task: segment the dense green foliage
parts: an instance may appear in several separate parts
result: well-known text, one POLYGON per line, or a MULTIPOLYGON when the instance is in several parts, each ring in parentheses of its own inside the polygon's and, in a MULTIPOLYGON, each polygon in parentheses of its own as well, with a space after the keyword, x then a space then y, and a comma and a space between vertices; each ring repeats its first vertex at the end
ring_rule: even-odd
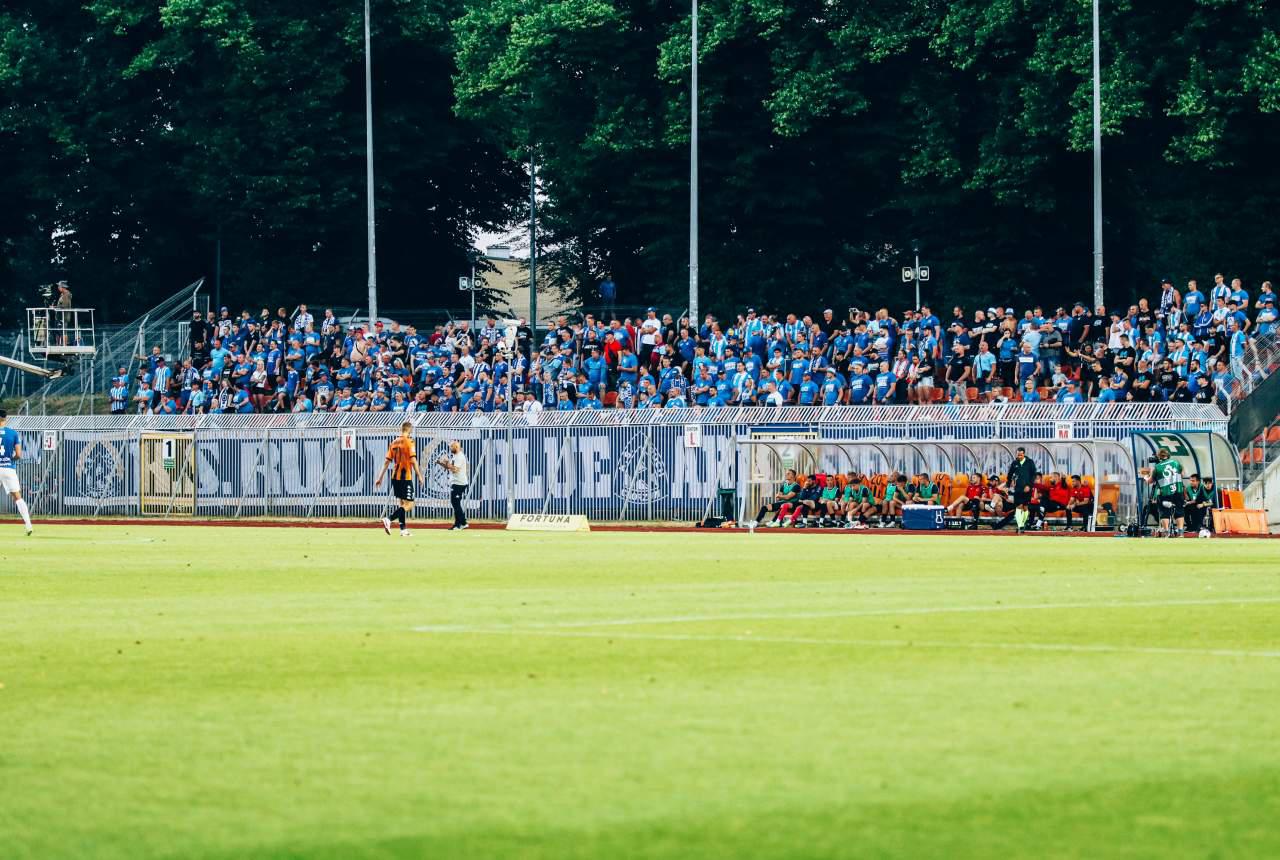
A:
POLYGON ((652 860, 843 858, 1256 858, 1280 856, 1280 757, 1276 550, 1271 542, 791 534, 551 534, 419 531, 408 541, 368 530, 39 526, 30 540, 9 518, 0 524, 0 786, 0 839, 6 860, 145 858, 645 858, 652 860))
MULTIPOLYGON (((984 301, 1089 297, 1092 278, 1090 4, 1025 0, 786 0, 703 0, 701 61, 702 283, 711 306, 724 310, 750 302, 777 308, 888 301, 902 308, 898 270, 914 237, 937 274, 927 294, 984 301)), ((679 307, 685 289, 689 4, 649 0, 494 0, 476 4, 457 25, 460 109, 516 149, 533 141, 543 156, 555 216, 549 230, 561 246, 555 262, 591 284, 603 270, 614 270, 623 302, 657 293, 679 307)), ((1280 182, 1271 164, 1280 126, 1280 9, 1261 0, 1206 0, 1148 4, 1103 0, 1104 117, 1109 295, 1117 302, 1153 288, 1161 275, 1206 278, 1220 268, 1255 282, 1280 264, 1280 224, 1268 214, 1280 182)))
MULTIPOLYGON (((0 10, 0 158, 6 205, 1 213, 0 295, 15 305, 34 284, 69 276, 79 301, 99 305, 120 318, 214 270, 215 239, 222 235, 224 288, 231 303, 335 302, 362 305, 366 280, 364 88, 362 3, 331 0, 53 0, 0 10)), ((375 3, 374 44, 379 270, 383 306, 424 306, 440 295, 456 301, 456 276, 464 269, 469 227, 506 220, 508 202, 521 194, 520 170, 482 139, 475 125, 454 115, 447 21, 461 6, 440 2, 375 3)))
MULTIPOLYGON (((966 300, 1056 300, 1088 294, 1091 277, 1089 3, 1040 0, 703 0, 701 51, 702 280, 706 305, 723 310, 752 301, 776 307, 901 301, 898 270, 914 237, 936 274, 929 293, 966 300)), ((213 269, 214 243, 221 235, 226 294, 231 303, 359 301, 365 279, 361 3, 328 0, 46 0, 0 11, 0 321, 29 298, 32 285, 69 276, 81 300, 119 317, 213 269)), ((461 305, 455 286, 470 232, 523 214, 526 159, 533 146, 544 167, 546 271, 555 282, 591 285, 611 271, 624 305, 655 300, 681 307, 686 282, 689 7, 669 0, 375 0, 373 6, 380 277, 386 307, 461 305)), ((1270 165, 1280 132, 1280 8, 1266 0, 1103 0, 1108 293, 1118 303, 1167 274, 1178 279, 1226 270, 1254 283, 1280 268, 1280 226, 1269 203, 1280 194, 1280 174, 1270 165)))

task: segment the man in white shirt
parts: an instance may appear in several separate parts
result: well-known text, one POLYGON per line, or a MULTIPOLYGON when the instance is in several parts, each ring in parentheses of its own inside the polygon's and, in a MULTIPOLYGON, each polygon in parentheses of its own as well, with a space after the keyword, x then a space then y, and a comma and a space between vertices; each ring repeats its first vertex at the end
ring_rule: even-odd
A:
POLYGON ((661 322, 657 319, 656 308, 649 307, 647 311, 646 319, 641 322, 639 335, 640 347, 638 357, 641 367, 646 365, 657 341, 657 336, 661 328, 661 322))
POLYGON ((454 514, 454 523, 450 530, 466 530, 468 526, 462 504, 462 499, 469 485, 469 463, 462 449, 461 443, 455 440, 450 443, 450 456, 439 460, 438 463, 450 473, 451 495, 451 503, 454 514))

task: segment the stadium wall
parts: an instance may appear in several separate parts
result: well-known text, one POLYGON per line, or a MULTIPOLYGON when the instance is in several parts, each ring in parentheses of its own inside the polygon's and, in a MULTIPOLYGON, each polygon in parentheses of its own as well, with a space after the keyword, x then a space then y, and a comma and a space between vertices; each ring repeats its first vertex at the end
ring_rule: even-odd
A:
MULTIPOLYGON (((1017 404, 758 409, 541 412, 532 414, 428 413, 411 415, 422 462, 433 463, 456 438, 472 462, 471 516, 482 519, 504 519, 511 513, 583 514, 596 521, 687 521, 702 518, 721 488, 737 484, 736 439, 755 433, 800 433, 907 448, 914 442, 989 443, 997 461, 1011 444, 1068 438, 1125 440, 1135 430, 1210 430, 1225 434, 1228 420, 1216 407, 1191 404, 1017 404)), ((318 518, 379 516, 388 504, 387 486, 375 490, 373 482, 389 444, 406 416, 402 412, 281 415, 14 417, 10 423, 21 435, 26 456, 18 468, 33 512, 41 516, 100 517, 125 515, 318 518)), ((439 519, 448 509, 448 480, 443 468, 431 466, 414 517, 439 519)), ((0 510, 12 510, 6 497, 0 510)))

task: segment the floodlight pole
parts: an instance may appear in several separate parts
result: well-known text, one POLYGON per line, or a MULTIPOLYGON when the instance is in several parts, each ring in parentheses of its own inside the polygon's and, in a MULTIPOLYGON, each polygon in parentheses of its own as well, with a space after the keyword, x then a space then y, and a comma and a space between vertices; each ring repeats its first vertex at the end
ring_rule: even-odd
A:
POLYGON ((472 338, 475 338, 476 316, 476 301, 475 297, 476 285, 475 264, 476 256, 474 250, 468 254, 471 259, 469 289, 471 304, 470 325, 472 338))
POLYGON ((915 249, 914 264, 915 299, 915 310, 920 310, 921 306, 920 268, 920 263, 918 249, 918 245, 915 249))
POLYGON ((533 353, 537 348, 537 310, 536 277, 537 249, 536 224, 537 213, 536 202, 536 156, 534 148, 530 145, 530 154, 529 158, 530 168, 529 230, 530 242, 529 265, 529 288, 530 292, 529 307, 529 323, 532 334, 530 346, 530 361, 533 353))
POLYGON ((698 296, 699 284, 698 213, 699 209, 698 190, 698 0, 692 0, 690 105, 691 110, 690 165, 690 214, 689 237, 689 323, 696 329, 699 316, 698 296))
POLYGON ((371 328, 377 318, 376 259, 374 188, 372 101, 371 62, 370 0, 365 0, 364 11, 365 67, 366 135, 367 211, 367 248, 369 323, 371 328))
POLYGON ((1099 0, 1092 0, 1092 47, 1093 79, 1092 83, 1093 117, 1093 167, 1094 297, 1095 308, 1104 306, 1103 214, 1102 203, 1102 160, 1100 82, 1100 45, 1099 0))

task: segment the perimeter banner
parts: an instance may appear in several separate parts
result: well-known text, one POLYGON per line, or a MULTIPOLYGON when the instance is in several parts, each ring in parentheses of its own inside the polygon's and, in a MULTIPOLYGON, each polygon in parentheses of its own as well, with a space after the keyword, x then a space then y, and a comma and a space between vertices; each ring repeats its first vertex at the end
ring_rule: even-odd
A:
MULTIPOLYGON (((443 510, 448 507, 449 476, 438 464, 454 438, 461 443, 472 469, 467 505, 478 517, 506 517, 508 497, 515 499, 514 513, 540 513, 549 502, 556 512, 572 511, 596 519, 697 518, 720 485, 732 486, 732 428, 707 428, 699 448, 686 447, 680 426, 650 427, 454 431, 447 436, 416 436, 418 457, 427 478, 419 487, 417 507, 443 510)), ((353 515, 360 509, 374 511, 387 503, 388 482, 373 486, 393 435, 326 431, 288 431, 255 436, 239 431, 204 431, 196 437, 196 512, 211 515, 269 515, 292 516, 353 515)))

